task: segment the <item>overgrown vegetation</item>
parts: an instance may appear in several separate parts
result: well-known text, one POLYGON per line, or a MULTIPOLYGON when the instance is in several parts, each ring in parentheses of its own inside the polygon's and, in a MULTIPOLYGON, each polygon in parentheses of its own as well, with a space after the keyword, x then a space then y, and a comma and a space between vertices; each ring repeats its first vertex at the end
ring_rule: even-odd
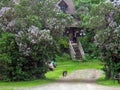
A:
POLYGON ((36 79, 45 78, 45 74, 48 70, 48 66, 47 63, 54 57, 56 53, 59 53, 59 46, 57 40, 58 40, 62 37, 63 29, 64 27, 72 22, 72 19, 70 15, 67 15, 63 13, 54 6, 56 2, 56 0, 50 0, 52 1, 44 0, 45 1, 37 0, 20 0, 19 4, 15 4, 15 2, 1 0, 0 3, 2 6, 0 20, 0 27, 2 31, 1 34, 2 32, 0 39, 0 59, 1 65, 0 63, 1 68, 0 75, 0 80, 7 81, 17 81, 32 80, 36 79))
MULTIPOLYGON (((119 31, 120 33, 119 25, 120 23, 119 18, 119 7, 117 3, 116 5, 113 1, 114 5, 111 3, 102 2, 98 4, 97 3, 95 4, 90 0, 90 2, 88 2, 86 3, 90 6, 84 6, 87 4, 82 5, 78 5, 77 8, 76 17, 79 21, 79 25, 85 30, 86 30, 86 36, 80 39, 82 43, 86 53, 87 51, 88 53, 88 55, 95 57, 100 57, 103 62, 104 62, 104 66, 103 70, 105 71, 106 75, 105 75, 107 79, 110 79, 114 77, 114 75, 118 74, 120 71, 119 63, 120 63, 119 59, 120 55, 120 48, 119 31), (91 2, 91 5, 90 3, 91 2)), ((79 0, 80 3, 83 0, 79 0)), ((96 0, 92 0, 94 1, 96 0)))
MULTIPOLYGON (((0 73, 0 80, 7 81, 16 81, 31 80, 36 79, 45 78, 45 73, 47 72, 48 68, 46 63, 53 58, 56 54, 57 53, 58 55, 59 50, 59 48, 62 53, 68 49, 68 47, 67 38, 62 38, 63 36, 63 31, 65 27, 71 24, 73 19, 70 15, 62 13, 58 8, 56 8, 54 4, 56 4, 58 0, 20 0, 20 4, 16 4, 10 0, 0 0, 0 8, 2 8, 2 12, 0 18, 0 29, 1 27, 0 36, 0 68, 1 66, 0 73)), ((84 49, 87 54, 86 55, 86 62, 89 59, 93 58, 100 57, 102 62, 104 63, 104 67, 103 69, 105 72, 106 78, 109 79, 113 78, 114 76, 120 72, 120 39, 119 41, 120 35, 120 14, 119 5, 103 2, 106 0, 76 0, 75 2, 76 10, 77 8, 74 18, 78 20, 79 21, 79 25, 78 26, 84 30, 86 34, 83 38, 82 36, 80 40, 81 41, 84 49)), ((79 69, 80 69, 79 65, 78 67, 74 68, 74 70, 79 69)), ((55 78, 59 75, 54 75, 53 73, 53 77, 55 78)), ((69 71, 72 70, 66 67, 69 71)), ((64 63, 66 64, 66 61, 63 60, 64 63)))

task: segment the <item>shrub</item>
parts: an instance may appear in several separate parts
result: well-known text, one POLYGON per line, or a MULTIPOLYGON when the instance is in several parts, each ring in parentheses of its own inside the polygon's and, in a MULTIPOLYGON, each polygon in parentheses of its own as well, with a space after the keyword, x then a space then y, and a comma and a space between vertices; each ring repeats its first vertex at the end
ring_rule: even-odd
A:
MULTIPOLYGON (((6 33, 2 33, 1 37, 0 38, 0 80, 7 81, 18 81, 29 80, 36 79, 45 78, 45 74, 48 70, 48 65, 46 63, 53 58, 57 51, 57 47, 55 41, 49 38, 49 34, 47 37, 51 40, 46 39, 46 37, 43 38, 43 36, 41 40, 38 36, 38 42, 36 43, 31 43, 31 40, 28 40, 28 37, 24 36, 24 35, 20 37, 20 36, 16 38, 17 37, 13 34, 9 33, 4 32, 6 33), (22 47, 19 46, 23 45, 22 46, 22 47), (19 40, 20 38, 20 42, 19 40)), ((25 35, 27 35, 26 33, 25 35)), ((33 41, 33 38, 32 39, 33 41)))
POLYGON ((69 47, 68 38, 66 37, 61 38, 58 42, 58 43, 60 46, 61 53, 68 53, 69 47))
POLYGON ((81 37, 80 40, 82 45, 85 52, 85 53, 90 54, 88 56, 92 58, 98 57, 99 51, 99 50, 93 41, 92 39, 91 41, 89 36, 83 36, 85 37, 81 37))
POLYGON ((15 44, 15 39, 13 34, 7 33, 2 33, 0 39, 0 79, 3 80, 8 80, 6 81, 12 80, 9 78, 13 78, 13 74, 16 72, 14 72, 15 68, 13 67, 15 67, 17 62, 16 61, 18 60, 19 54, 19 50, 16 43, 15 44))

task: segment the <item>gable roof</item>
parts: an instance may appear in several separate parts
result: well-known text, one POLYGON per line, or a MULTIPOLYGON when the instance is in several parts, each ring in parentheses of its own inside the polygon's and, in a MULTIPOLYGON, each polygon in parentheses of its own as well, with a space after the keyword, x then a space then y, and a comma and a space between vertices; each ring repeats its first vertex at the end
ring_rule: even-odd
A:
POLYGON ((13 1, 15 4, 19 4, 20 0, 13 0, 13 1))
POLYGON ((60 1, 58 4, 59 6, 64 5, 65 7, 69 7, 68 6, 64 0, 60 1))
MULTIPOLYGON (((64 1, 68 6, 66 12, 68 14, 74 14, 75 12, 75 8, 73 2, 73 0, 64 0, 64 1)), ((59 3, 63 0, 59 0, 58 4, 59 6, 59 3)))

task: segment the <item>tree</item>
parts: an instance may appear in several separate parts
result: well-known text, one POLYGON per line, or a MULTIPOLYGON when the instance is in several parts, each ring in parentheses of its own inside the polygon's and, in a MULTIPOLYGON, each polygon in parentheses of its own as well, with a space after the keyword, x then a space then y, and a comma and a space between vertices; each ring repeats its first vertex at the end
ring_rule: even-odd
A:
MULTIPOLYGON (((56 42, 62 36, 63 28, 71 22, 72 22, 72 17, 71 17, 68 15, 66 15, 60 11, 58 10, 60 9, 55 8, 55 1, 43 0, 20 0, 20 2, 19 4, 15 4, 13 3, 10 7, 6 7, 9 8, 6 12, 1 15, 0 22, 0 26, 2 30, 6 33, 8 33, 8 36, 5 33, 6 38, 3 37, 4 35, 0 38, 1 40, 1 42, 4 42, 5 45, 4 48, 1 47, 2 51, 0 55, 1 55, 1 62, 4 62, 4 57, 8 57, 7 60, 11 62, 9 63, 8 61, 6 64, 7 68, 11 70, 4 69, 3 71, 6 73, 6 72, 10 73, 10 75, 8 74, 5 75, 6 77, 4 80, 9 81, 9 80, 14 81, 28 80, 41 78, 45 78, 45 74, 48 70, 47 62, 52 59, 55 55, 55 54, 59 52, 59 48, 56 42), (15 47, 16 52, 10 51, 5 50, 8 49, 5 47, 9 47, 12 51, 13 47, 15 47), (15 58, 13 53, 13 56, 12 54, 8 55, 8 52, 12 52, 16 54, 17 54, 15 58), (10 41, 5 41, 9 38, 12 38, 10 41), (11 46, 8 44, 11 43, 12 43, 13 41, 13 46, 11 46), (12 36, 9 37, 9 35, 14 35, 12 36), (5 44, 5 43, 10 42, 7 44, 5 44), (5 56, 4 54, 5 52, 5 56)), ((1 46, 2 46, 3 43, 1 43, 1 46)), ((2 73, 1 76, 3 76, 4 76, 2 73)), ((3 80, 3 79, 3 77, 0 79, 3 80)))
POLYGON ((90 14, 91 18, 89 20, 89 24, 88 22, 89 28, 90 28, 94 30, 94 41, 96 42, 97 48, 98 46, 101 51, 100 52, 100 53, 102 61, 105 63, 103 70, 104 70, 106 74, 106 78, 109 79, 115 77, 113 76, 119 72, 119 68, 118 64, 120 63, 118 59, 119 59, 119 48, 118 48, 120 45, 118 37, 119 39, 119 20, 118 22, 119 16, 119 9, 110 3, 102 3, 100 4, 95 6, 91 8, 90 14))
MULTIPOLYGON (((115 4, 102 2, 103 3, 97 4, 91 4, 89 8, 87 10, 84 8, 82 9, 80 8, 85 6, 80 6, 78 10, 80 10, 77 14, 81 26, 85 29, 86 29, 86 36, 81 38, 82 44, 84 44, 85 51, 89 51, 90 54, 91 49, 93 53, 96 53, 99 48, 99 53, 100 57, 102 60, 104 64, 103 70, 104 70, 106 74, 106 78, 109 79, 114 77, 114 75, 120 72, 120 66, 119 68, 120 63, 119 58, 120 53, 119 55, 120 48, 119 50, 120 44, 119 36, 120 32, 119 24, 120 24, 119 18, 120 8, 117 2, 116 6, 115 4), (94 46, 94 49, 89 46, 93 45, 91 46, 95 45, 97 47, 96 51, 94 46), (89 45, 85 42, 91 42, 89 45), (85 13, 81 13, 81 11, 83 12, 85 13)), ((93 0, 91 1, 95 1, 97 0, 93 0)))
POLYGON ((120 57, 120 53, 119 55, 120 51, 119 53, 120 49, 120 39, 119 41, 120 35, 120 27, 118 27, 114 29, 108 29, 104 30, 104 32, 98 34, 98 39, 97 37, 98 43, 98 45, 101 50, 101 58, 102 60, 105 64, 103 70, 104 70, 106 74, 106 78, 109 79, 114 77, 114 75, 118 74, 120 70, 120 65, 119 67, 120 63, 120 59, 119 61, 120 57))
POLYGON ((90 12, 92 5, 91 7, 90 2, 86 2, 86 3, 81 4, 76 11, 75 16, 77 20, 79 20, 78 24, 79 22, 79 28, 80 26, 81 30, 84 30, 85 34, 85 36, 80 38, 80 40, 85 51, 85 53, 89 54, 92 58, 97 56, 97 53, 95 53, 92 51, 97 49, 96 48, 93 42, 94 41, 93 38, 94 34, 95 36, 94 29, 92 28, 90 28, 90 24, 92 23, 89 23, 91 17, 90 12))
POLYGON ((11 10, 10 8, 9 12, 5 13, 5 15, 3 15, 3 16, 0 20, 2 22, 2 26, 6 28, 3 28, 8 31, 10 31, 16 33, 22 29, 28 28, 32 25, 39 27, 41 29, 47 29, 51 30, 51 35, 56 38, 53 39, 57 39, 61 38, 62 34, 63 34, 64 28, 72 23, 72 17, 69 15, 62 13, 55 4, 57 4, 57 0, 51 0, 53 1, 45 0, 44 1, 38 0, 21 0, 19 4, 12 5, 11 10), (8 14, 9 16, 9 17, 7 16, 8 14))
POLYGON ((15 35, 10 33, 2 32, 2 34, 0 38, 0 68, 1 66, 0 73, 1 71, 0 76, 1 76, 0 80, 9 81, 15 81, 28 80, 41 78, 45 78, 45 74, 48 70, 48 66, 47 63, 53 58, 57 51, 57 46, 53 39, 50 35, 50 31, 46 30, 42 30, 40 33, 39 30, 37 27, 31 26, 33 27, 29 28, 28 32, 23 32, 21 31, 16 37, 15 35), (35 33, 31 32, 34 31, 35 33))

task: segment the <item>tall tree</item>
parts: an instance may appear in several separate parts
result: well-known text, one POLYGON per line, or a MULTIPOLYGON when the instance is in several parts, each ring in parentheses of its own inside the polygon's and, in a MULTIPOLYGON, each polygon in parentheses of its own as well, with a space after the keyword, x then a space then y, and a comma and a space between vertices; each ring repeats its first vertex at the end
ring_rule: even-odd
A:
POLYGON ((93 6, 92 7, 90 11, 90 18, 88 20, 88 24, 87 22, 88 27, 92 29, 93 30, 95 30, 90 32, 94 32, 94 37, 95 35, 94 39, 96 43, 97 42, 96 44, 99 48, 101 51, 100 50, 101 56, 102 61, 105 63, 103 70, 104 70, 106 74, 106 78, 111 79, 109 78, 113 78, 114 75, 119 72, 119 69, 118 64, 120 63, 119 60, 119 49, 120 43, 118 39, 119 37, 119 30, 120 32, 119 25, 119 8, 114 6, 112 3, 101 3, 101 4, 93 6))

